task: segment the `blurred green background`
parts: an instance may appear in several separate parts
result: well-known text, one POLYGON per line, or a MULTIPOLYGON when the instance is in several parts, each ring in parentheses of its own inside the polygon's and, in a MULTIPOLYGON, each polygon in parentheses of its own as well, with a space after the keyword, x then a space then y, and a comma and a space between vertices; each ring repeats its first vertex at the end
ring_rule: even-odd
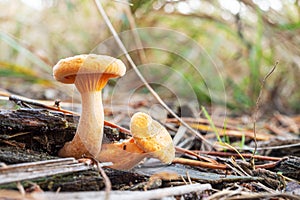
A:
MULTIPOLYGON (((137 28, 156 27, 173 30, 184 34, 200 45, 212 59, 201 59, 199 65, 209 67, 217 66, 222 78, 227 97, 226 102, 217 98, 213 100, 221 105, 225 104, 233 111, 248 113, 253 111, 263 77, 268 73, 276 61, 280 62, 275 71, 267 81, 261 102, 263 111, 277 111, 290 114, 299 113, 300 109, 300 36, 300 1, 296 0, 134 0, 128 2, 124 0, 101 1, 109 17, 117 32, 121 32, 137 28)), ((52 77, 52 68, 59 59, 79 54, 94 52, 98 44, 112 37, 97 9, 94 1, 88 0, 23 0, 0 0, 0 45, 1 49, 0 58, 0 88, 18 94, 31 98, 52 100, 58 98, 67 100, 72 91, 66 93, 52 77)), ((161 52, 157 50, 142 49, 130 52, 136 64, 159 63, 180 71, 193 89, 201 105, 211 104, 211 99, 204 80, 195 75, 192 67, 186 67, 187 61, 179 58, 171 52, 161 52)), ((192 49, 185 45, 184 41, 174 41, 180 51, 186 58, 198 56, 192 49)), ((134 43, 143 45, 151 42, 148 37, 138 33, 134 37, 134 43)), ((116 47, 105 46, 112 52, 116 47)), ((124 56, 120 58, 126 62, 124 56)), ((215 87, 224 87, 217 84, 215 87)))

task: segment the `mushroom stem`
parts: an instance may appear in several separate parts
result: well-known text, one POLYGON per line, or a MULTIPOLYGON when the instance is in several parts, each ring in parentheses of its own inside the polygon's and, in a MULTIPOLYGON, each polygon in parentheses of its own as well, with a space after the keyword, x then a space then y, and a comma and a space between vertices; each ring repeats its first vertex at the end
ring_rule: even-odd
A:
POLYGON ((132 168, 142 161, 142 160, 148 156, 148 154, 146 153, 136 145, 134 140, 135 139, 131 138, 120 142, 107 144, 103 144, 102 147, 100 154, 96 157, 96 159, 102 162, 113 162, 113 166, 109 166, 114 169, 123 170, 128 170, 132 168))
POLYGON ((104 119, 104 115, 102 101, 102 96, 101 91, 93 92, 87 92, 81 93, 82 105, 82 112, 77 129, 76 133, 72 141, 65 144, 63 148, 59 152, 59 156, 65 157, 72 156, 76 158, 81 158, 84 154, 88 154, 96 156, 100 153, 103 135, 104 119))
POLYGON ((82 112, 80 120, 78 126, 77 130, 77 134, 79 137, 88 153, 94 156, 98 155, 101 149, 102 140, 103 136, 104 116, 102 101, 102 95, 100 90, 95 92, 91 92, 81 93, 82 103, 82 112))

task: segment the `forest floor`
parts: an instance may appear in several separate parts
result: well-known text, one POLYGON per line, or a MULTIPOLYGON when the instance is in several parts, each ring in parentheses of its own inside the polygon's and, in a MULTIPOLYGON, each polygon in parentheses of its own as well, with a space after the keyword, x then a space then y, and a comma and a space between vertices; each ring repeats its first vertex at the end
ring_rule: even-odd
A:
MULTIPOLYGON (((67 113, 59 111, 56 107, 46 103, 15 96, 7 96, 7 102, 14 102, 18 105, 18 109, 0 109, 0 199, 119 199, 159 199, 169 197, 188 199, 300 199, 300 140, 299 136, 300 122, 300 115, 288 116, 275 112, 271 115, 256 121, 256 137, 253 132, 253 121, 251 116, 226 116, 225 126, 222 116, 216 116, 212 119, 192 116, 193 111, 187 106, 175 109, 185 111, 180 113, 181 119, 203 136, 212 146, 207 144, 175 118, 170 115, 164 120, 157 119, 170 133, 176 148, 176 157, 170 165, 160 163, 157 159, 145 159, 137 166, 130 170, 115 170, 108 167, 110 163, 101 163, 89 158, 85 158, 77 160, 73 158, 59 158, 56 154, 66 141, 70 141, 75 133, 79 117, 76 113, 67 113), (253 155, 256 139, 257 149, 253 155)), ((106 126, 104 132, 110 142, 127 138, 131 136, 127 131, 130 119, 121 106, 113 111, 105 107, 105 118, 110 119, 114 114, 114 122, 121 127, 106 126)), ((141 101, 129 106, 132 112, 140 108, 149 109, 151 102, 141 101)))

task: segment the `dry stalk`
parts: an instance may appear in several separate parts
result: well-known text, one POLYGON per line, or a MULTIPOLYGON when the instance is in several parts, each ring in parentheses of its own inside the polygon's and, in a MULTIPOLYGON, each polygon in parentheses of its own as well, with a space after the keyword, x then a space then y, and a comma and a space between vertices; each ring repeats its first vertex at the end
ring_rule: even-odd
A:
POLYGON ((141 63, 146 63, 147 59, 146 56, 141 39, 140 38, 136 29, 136 24, 130 8, 130 5, 126 5, 124 9, 124 11, 128 19, 130 27, 130 29, 134 35, 134 39, 137 46, 137 52, 139 56, 141 63))
POLYGON ((256 102, 254 113, 253 126, 254 139, 255 145, 253 153, 253 155, 250 160, 251 160, 251 162, 253 169, 255 168, 254 159, 255 158, 253 158, 256 153, 257 149, 256 131, 256 126, 257 116, 259 108, 259 105, 261 98, 264 86, 265 86, 265 83, 268 78, 274 71, 278 64, 278 61, 277 61, 270 71, 269 71, 263 79, 261 84, 260 87, 260 91, 257 99, 256 102))
POLYGON ((94 0, 98 9, 99 12, 103 18, 106 24, 113 36, 120 49, 121 49, 131 66, 139 78, 150 92, 161 105, 173 116, 183 125, 188 128, 191 132, 200 138, 203 142, 212 147, 215 145, 213 144, 206 139, 200 134, 186 123, 165 103, 155 91, 146 80, 139 70, 129 54, 126 48, 118 35, 111 22, 102 6, 101 2, 98 0, 94 0))

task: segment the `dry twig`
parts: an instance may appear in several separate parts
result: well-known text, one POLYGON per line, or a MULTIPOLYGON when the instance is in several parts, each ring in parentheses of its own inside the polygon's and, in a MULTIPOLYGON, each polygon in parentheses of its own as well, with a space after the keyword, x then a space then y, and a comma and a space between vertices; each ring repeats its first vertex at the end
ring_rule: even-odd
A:
POLYGON ((192 151, 200 154, 212 155, 215 156, 225 157, 229 157, 233 156, 236 157, 240 157, 241 154, 244 158, 250 158, 252 157, 259 160, 276 161, 278 161, 282 159, 282 158, 273 157, 267 156, 254 155, 254 156, 251 154, 241 153, 240 155, 236 153, 222 152, 206 151, 192 151))
POLYGON ((109 178, 103 169, 100 164, 97 160, 93 159, 97 166, 98 171, 100 172, 103 178, 105 185, 105 199, 108 200, 110 199, 110 195, 111 189, 112 187, 111 182, 109 178))
MULTIPOLYGON (((169 196, 175 196, 192 193, 193 192, 203 192, 203 191, 212 189, 211 185, 209 184, 200 184, 196 183, 198 184, 192 184, 188 185, 171 187, 159 189, 148 191, 136 191, 132 192, 128 191, 112 191, 110 196, 110 200, 137 200, 144 199, 142 200, 155 199, 160 199, 169 196)), ((102 192, 70 192, 55 194, 56 193, 45 192, 44 194, 40 194, 40 199, 45 198, 49 200, 61 200, 72 199, 85 200, 102 199, 106 193, 102 192)))
POLYGON ((213 163, 200 161, 190 159, 182 158, 175 158, 172 162, 172 163, 176 164, 174 163, 180 164, 194 166, 202 167, 206 168, 215 169, 220 169, 225 170, 229 168, 226 165, 217 163, 213 163))

